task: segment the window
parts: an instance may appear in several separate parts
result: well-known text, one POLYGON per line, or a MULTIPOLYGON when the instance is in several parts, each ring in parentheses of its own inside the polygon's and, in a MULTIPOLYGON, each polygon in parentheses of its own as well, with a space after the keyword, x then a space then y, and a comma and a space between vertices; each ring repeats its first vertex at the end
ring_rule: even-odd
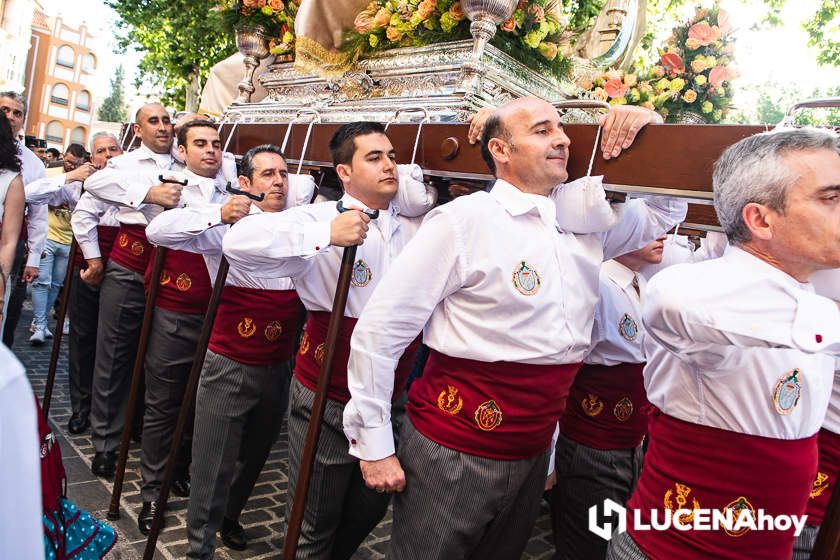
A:
POLYGON ((84 146, 85 144, 85 129, 82 127, 77 127, 72 130, 70 137, 70 143, 76 143, 80 144, 84 146))
POLYGON ((75 53, 73 49, 66 45, 62 45, 58 50, 56 64, 65 67, 70 68, 74 68, 74 63, 75 53))
POLYGON ((96 59, 92 54, 88 53, 83 56, 82 68, 84 72, 89 73, 93 73, 96 67, 96 59))
POLYGON ((46 130, 46 140, 57 143, 63 144, 64 129, 62 125, 59 121, 52 121, 48 123, 46 130))
POLYGON ((66 85, 59 83, 53 86, 51 94, 51 102, 57 104, 65 106, 69 105, 69 91, 66 85))
POLYGON ((90 111, 90 95, 88 91, 84 90, 79 93, 76 103, 77 110, 90 111))

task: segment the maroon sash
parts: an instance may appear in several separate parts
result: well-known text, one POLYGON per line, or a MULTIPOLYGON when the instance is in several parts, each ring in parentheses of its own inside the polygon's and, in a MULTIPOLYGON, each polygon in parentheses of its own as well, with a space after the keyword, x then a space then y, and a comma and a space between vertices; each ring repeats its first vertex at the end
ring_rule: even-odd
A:
POLYGON ((506 460, 519 460, 545 453, 549 448, 555 426, 563 411, 569 389, 580 364, 538 365, 503 362, 487 362, 451 357, 432 350, 423 375, 413 383, 410 391, 407 412, 416 429, 428 438, 444 446, 473 455, 506 460))
POLYGON ((255 366, 266 366, 286 361, 292 358, 303 306, 294 290, 266 290, 226 285, 223 290, 208 347, 213 352, 240 363, 255 366))
POLYGON ((110 256, 111 260, 127 269, 131 270, 140 274, 144 274, 150 259, 152 246, 148 241, 145 234, 145 226, 133 224, 121 224, 116 239, 113 244, 110 256))
MULTIPOLYGON (((107 262, 119 231, 119 227, 113 226, 97 226, 98 243, 103 263, 107 262)), ((80 268, 86 268, 86 260, 80 248, 76 251, 75 258, 75 265, 80 268)))
MULTIPOLYGON (((736 520, 742 508, 753 509, 755 519, 760 508, 768 515, 804 515, 817 468, 817 435, 802 439, 786 440, 756 436, 695 424, 672 418, 655 409, 649 425, 650 438, 640 479, 628 505, 628 509, 639 510, 640 519, 649 525, 652 509, 659 510, 660 523, 664 516, 664 509, 732 509, 736 520)), ((795 530, 750 530, 729 531, 724 529, 703 531, 669 529, 664 531, 636 530, 631 522, 632 512, 628 510, 628 531, 641 550, 652 559, 717 560, 790 560, 792 552, 795 530)))
MULTIPOLYGON (((186 251, 168 249, 159 279, 159 287, 154 306, 175 312, 189 314, 202 314, 206 312, 212 291, 212 285, 204 259, 200 254, 186 251)), ((151 266, 148 266, 144 274, 144 282, 147 292, 151 279, 151 266)))
MULTIPOLYGON (((295 376, 301 383, 312 391, 316 391, 321 367, 325 353, 325 343, 330 313, 321 311, 311 311, 309 315, 296 359, 295 376)), ((355 318, 344 317, 336 342, 335 357, 333 362, 331 383, 328 389, 328 398, 345 404, 351 399, 347 382, 347 368, 350 352, 350 340, 357 321, 355 318)), ((401 396, 415 359, 420 342, 420 336, 406 348, 395 369, 394 390, 391 400, 395 400, 401 396)))
POLYGON ((584 364, 577 374, 570 390, 565 411, 560 421, 560 432, 572 441, 597 449, 632 449, 641 444, 647 429, 649 407, 642 373, 645 363, 626 363, 611 366, 584 364))
POLYGON ((807 508, 808 519, 807 524, 817 526, 822 524, 824 515, 832 494, 835 490, 837 477, 840 476, 840 435, 823 428, 818 434, 819 464, 816 477, 813 482, 809 497, 807 508))

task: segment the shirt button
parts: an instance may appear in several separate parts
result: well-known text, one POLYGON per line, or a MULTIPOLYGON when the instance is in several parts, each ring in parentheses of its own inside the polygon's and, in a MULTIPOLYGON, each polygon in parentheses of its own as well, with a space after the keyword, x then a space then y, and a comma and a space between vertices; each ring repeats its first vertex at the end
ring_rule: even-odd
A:
POLYGON ((357 440, 355 439, 351 439, 350 443, 352 444, 350 445, 355 445, 357 444, 357 440))
POLYGON ((815 337, 816 342, 818 343, 822 343, 823 338, 821 334, 816 334, 815 337))
POLYGON ((317 245, 315 248, 316 251, 319 251, 320 249, 319 245, 318 247, 317 245))

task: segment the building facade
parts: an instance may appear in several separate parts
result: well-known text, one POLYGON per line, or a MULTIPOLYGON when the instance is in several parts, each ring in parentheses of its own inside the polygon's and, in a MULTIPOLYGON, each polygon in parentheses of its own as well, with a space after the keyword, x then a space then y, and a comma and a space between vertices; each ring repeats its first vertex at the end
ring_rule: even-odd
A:
POLYGON ((35 5, 34 0, 0 0, 0 61, 4 61, 0 67, 0 91, 14 91, 19 93, 23 91, 25 86, 25 71, 28 52, 30 48, 31 28, 31 23, 35 5))
POLYGON ((25 125, 25 134, 46 139, 48 147, 54 147, 62 151, 71 143, 80 143, 86 146, 95 114, 91 88, 98 61, 92 47, 94 41, 85 23, 75 28, 64 23, 61 17, 49 17, 36 5, 31 22, 31 46, 26 65, 26 96, 29 108, 25 125))

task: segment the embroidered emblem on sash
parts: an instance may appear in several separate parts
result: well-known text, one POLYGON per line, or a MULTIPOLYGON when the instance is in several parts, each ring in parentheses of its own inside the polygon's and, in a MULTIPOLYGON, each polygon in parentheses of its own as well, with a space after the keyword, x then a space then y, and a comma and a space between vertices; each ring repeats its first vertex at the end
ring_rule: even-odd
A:
MULTIPOLYGON (((665 507, 673 512, 679 509, 700 509, 700 505, 696 498, 691 498, 692 502, 693 508, 687 508, 688 499, 692 489, 685 484, 675 483, 674 489, 668 489, 665 493, 663 502, 665 507), (672 499, 674 497, 676 504, 672 499), (676 495, 674 492, 676 489, 676 495)), ((680 516, 680 522, 684 524, 690 524, 693 520, 693 512, 680 516)))
POLYGON ((458 395, 458 390, 455 386, 448 385, 446 390, 441 391, 438 397, 437 402, 439 409, 452 415, 458 414, 458 412, 463 408, 463 401, 460 395, 458 395))
POLYGON ((278 321, 275 320, 270 322, 266 327, 264 331, 264 336, 269 342, 273 342, 279 339, 282 333, 282 324, 278 321))
POLYGON ((127 247, 128 243, 128 239, 127 235, 123 233, 124 234, 120 234, 118 242, 120 247, 124 248, 127 247))
POLYGON ((325 343, 320 343, 316 348, 314 352, 314 358, 316 362, 319 366, 323 364, 324 359, 325 355, 325 343))
POLYGON ((168 284, 169 283, 171 279, 169 273, 165 270, 164 269, 161 273, 159 280, 159 285, 163 286, 168 284))
POLYGON ((617 402, 613 409, 613 413, 616 418, 621 422, 625 422, 632 414, 634 409, 633 404, 629 397, 625 396, 617 402))
POLYGON ((820 472, 818 471, 811 490, 809 496, 812 500, 818 497, 828 488, 829 484, 827 484, 829 477, 826 473, 820 472))
POLYGON ((537 271, 525 261, 521 261, 515 268, 512 277, 514 287, 523 295, 530 296, 537 293, 541 284, 541 280, 537 271))
POLYGON ((791 413, 798 404, 801 394, 801 382, 799 377, 801 374, 800 370, 794 369, 790 375, 783 375, 776 384, 772 394, 772 398, 777 412, 781 415, 787 415, 791 413))
POLYGON ((591 417, 594 417, 601 413, 604 407, 604 403, 597 395, 589 393, 588 396, 581 401, 581 407, 586 414, 591 417))
POLYGON ((370 268, 364 261, 360 259, 353 265, 351 283, 357 287, 363 287, 369 284, 372 278, 372 273, 370 268))
MULTIPOLYGON (((743 510, 747 510, 751 512, 751 516, 753 520, 757 520, 755 508, 745 497, 741 496, 727 504, 723 509, 723 513, 725 514, 727 510, 731 510, 733 522, 737 522, 743 510)), ((726 534, 733 537, 740 537, 750 531, 750 527, 742 527, 736 530, 734 528, 731 530, 723 526, 723 528, 726 534)))
POLYGON ((635 321, 628 313, 624 313, 618 325, 618 329, 621 336, 628 341, 633 341, 637 338, 638 332, 638 327, 635 321))
POLYGON ((238 323, 237 327, 237 331, 240 336, 244 338, 248 338, 254 335, 256 331, 256 326, 253 319, 249 317, 244 317, 243 320, 238 323))
POLYGON ((491 431, 498 427, 502 422, 502 413, 501 409, 494 400, 491 399, 478 406, 475 412, 474 416, 477 426, 484 431, 491 431))
POLYGON ((301 339, 300 344, 299 351, 301 355, 305 355, 308 351, 310 346, 310 341, 308 331, 304 331, 303 335, 301 339))
POLYGON ((143 244, 138 241, 134 241, 131 246, 130 250, 135 256, 139 256, 143 254, 145 249, 144 250, 143 244))
POLYGON ((176 280, 176 286, 178 290, 183 291, 188 291, 192 285, 192 281, 189 275, 185 273, 181 273, 176 280))

